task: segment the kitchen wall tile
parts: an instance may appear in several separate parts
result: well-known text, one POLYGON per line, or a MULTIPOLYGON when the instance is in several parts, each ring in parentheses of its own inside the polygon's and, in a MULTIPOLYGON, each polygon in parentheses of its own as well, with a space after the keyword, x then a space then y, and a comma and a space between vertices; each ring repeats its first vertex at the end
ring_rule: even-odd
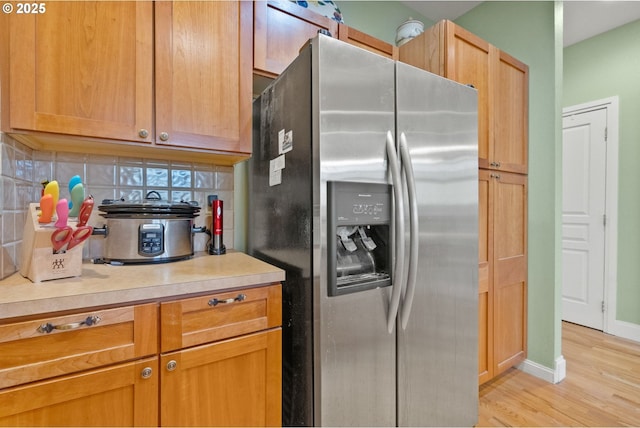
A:
POLYGON ((169 170, 166 168, 160 168, 147 166, 146 171, 146 185, 149 187, 169 187, 169 170))
POLYGON ((50 152, 41 152, 35 151, 33 154, 33 160, 34 164, 33 173, 34 182, 38 184, 45 180, 50 181, 53 179, 54 175, 53 169, 54 165, 54 153, 50 152))
POLYGON ((2 159, 1 158, 2 175, 9 177, 15 177, 15 168, 14 164, 15 158, 13 145, 5 143, 2 146, 2 150, 0 151, 2 159))
MULTIPOLYGON (((157 191, 162 199, 177 201, 196 201, 201 208, 200 215, 195 218, 195 226, 211 228, 211 211, 207 204, 207 196, 214 194, 224 201, 224 243, 228 249, 233 248, 233 199, 234 181, 233 168, 200 163, 172 162, 161 160, 100 155, 71 154, 59 152, 35 151, 0 132, 0 222, 2 229, 0 236, 0 279, 12 274, 19 268, 20 261, 16 258, 21 254, 23 229, 29 203, 39 201, 43 180, 57 179, 61 185, 61 195, 68 193, 68 181, 74 175, 80 175, 84 182, 86 192, 94 197, 97 206, 88 224, 100 227, 105 223, 97 208, 103 200, 123 198, 131 202, 142 202, 149 191, 157 191)), ((92 236, 84 247, 83 258, 101 258, 104 246, 104 236, 92 236)), ((196 233, 194 237, 194 247, 196 251, 206 251, 209 238, 207 233, 196 233)))
POLYGON ((33 151, 5 134, 0 134, 0 151, 2 158, 0 164, 0 222, 2 229, 0 236, 0 279, 12 274, 18 269, 18 262, 17 258, 21 253, 21 244, 25 218, 30 197, 35 191, 33 178, 34 172, 33 151))
POLYGON ((27 158, 27 153, 20 151, 16 151, 15 172, 15 178, 19 180, 23 180, 29 182, 33 182, 33 162, 31 158, 27 158))
POLYGON ((170 201, 175 202, 188 202, 193 200, 192 194, 191 191, 179 190, 173 190, 169 199, 170 201))
POLYGON ((85 166, 88 159, 87 155, 79 154, 56 153, 54 167, 54 173, 53 177, 58 181, 61 191, 61 197, 69 197, 68 192, 68 185, 71 178, 76 175, 80 176, 83 183, 87 182, 86 181, 85 166))
POLYGON ((2 247, 2 253, 1 274, 1 278, 4 278, 16 272, 19 269, 16 265, 16 254, 20 254, 19 246, 14 243, 10 244, 4 245, 2 247))
POLYGON ((191 170, 179 169, 172 169, 171 174, 171 187, 184 187, 188 188, 191 187, 192 180, 191 179, 191 170))
POLYGON ((86 178, 82 180, 88 187, 99 186, 97 187, 107 186, 114 187, 117 182, 116 178, 117 164, 116 158, 110 157, 91 157, 86 167, 86 178))
POLYGON ((14 212, 7 211, 9 212, 4 212, 1 219, 2 223, 2 242, 15 242, 15 226, 16 228, 15 220, 15 216, 14 212))
POLYGON ((86 194, 90 195, 94 198, 95 210, 101 204, 103 200, 107 199, 111 200, 116 199, 120 197, 120 194, 116 195, 116 190, 114 187, 102 186, 95 186, 87 186, 86 194))
POLYGON ((118 198, 124 198, 125 201, 133 203, 141 203, 145 198, 147 192, 143 189, 139 188, 120 188, 118 198))
POLYGON ((194 188, 201 189, 205 188, 207 189, 211 189, 215 188, 215 166, 198 164, 194 166, 194 188))
POLYGON ((233 190, 234 182, 234 173, 233 168, 229 167, 218 167, 216 174, 216 189, 223 190, 233 190))
POLYGON ((143 179, 144 175, 142 166, 126 165, 119 165, 119 186, 136 186, 140 187, 144 185, 143 179))
POLYGON ((28 205, 35 201, 39 201, 42 186, 39 183, 37 187, 31 183, 23 182, 15 182, 15 209, 26 214, 28 205))
POLYGON ((3 201, 3 211, 16 210, 16 190, 16 181, 6 176, 2 183, 3 187, 3 195, 2 193, 3 201))

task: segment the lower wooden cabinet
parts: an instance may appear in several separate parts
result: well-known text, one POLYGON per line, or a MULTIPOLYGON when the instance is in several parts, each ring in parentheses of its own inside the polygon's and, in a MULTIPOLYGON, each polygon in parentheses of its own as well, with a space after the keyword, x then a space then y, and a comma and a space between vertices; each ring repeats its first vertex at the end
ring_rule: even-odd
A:
POLYGON ((0 324, 0 389, 55 377, 154 355, 158 353, 157 304, 144 304, 117 308, 99 309, 37 319, 0 324))
POLYGON ((162 403, 160 421, 163 426, 281 426, 281 388, 282 368, 281 333, 282 307, 281 285, 269 286, 176 300, 162 303, 160 308, 161 336, 161 357, 160 394, 162 403))
POLYGON ((0 324, 0 426, 277 426, 281 424, 281 284, 263 286, 119 308, 98 309, 38 319, 20 320, 0 324))
POLYGON ((161 356, 161 421, 163 426, 281 426, 281 329, 276 329, 200 346, 166 354, 161 356))
POLYGON ((527 175, 480 169, 479 174, 479 362, 479 383, 483 383, 525 360, 527 353, 527 175))
POLYGON ((158 426, 158 402, 157 397, 158 383, 157 357, 89 371, 16 387, 0 390, 0 426, 158 426))

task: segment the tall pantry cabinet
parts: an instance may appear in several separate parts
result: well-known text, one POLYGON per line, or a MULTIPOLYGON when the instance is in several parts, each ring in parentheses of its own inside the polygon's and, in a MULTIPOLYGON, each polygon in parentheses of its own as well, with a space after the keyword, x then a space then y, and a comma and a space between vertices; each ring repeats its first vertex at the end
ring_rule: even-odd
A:
POLYGON ((527 216, 528 128, 528 66, 484 40, 450 21, 444 20, 427 29, 422 34, 400 47, 399 60, 476 88, 478 92, 479 184, 479 383, 484 383, 525 359, 527 350, 527 216))

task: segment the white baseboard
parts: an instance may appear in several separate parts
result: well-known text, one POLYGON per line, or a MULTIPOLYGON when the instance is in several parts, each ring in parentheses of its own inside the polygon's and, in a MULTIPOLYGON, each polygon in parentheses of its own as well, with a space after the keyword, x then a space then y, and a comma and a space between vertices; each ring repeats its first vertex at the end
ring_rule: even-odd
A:
POLYGON ((615 320, 609 327, 607 333, 623 338, 640 342, 640 325, 618 320, 615 320))
POLYGON ((562 355, 555 359, 555 370, 530 360, 526 360, 517 367, 524 372, 554 384, 561 382, 566 376, 566 361, 562 355))
MULTIPOLYGON (((562 381, 566 376, 566 361, 561 354, 555 361, 555 370, 530 360, 526 360, 517 366, 519 370, 554 384, 562 381)), ((607 333, 613 335, 626 339, 640 342, 640 325, 619 320, 615 320, 610 327, 607 333)))

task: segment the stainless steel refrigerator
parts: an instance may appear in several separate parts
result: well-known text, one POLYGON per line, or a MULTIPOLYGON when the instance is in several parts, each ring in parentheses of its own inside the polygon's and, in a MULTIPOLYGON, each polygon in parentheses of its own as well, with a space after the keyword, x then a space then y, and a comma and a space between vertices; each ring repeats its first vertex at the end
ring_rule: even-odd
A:
POLYGON ((473 426, 478 420, 478 311, 477 307, 478 233, 477 95, 474 89, 321 35, 311 40, 295 61, 254 100, 253 155, 249 162, 248 253, 287 270, 283 290, 283 426, 473 426))

